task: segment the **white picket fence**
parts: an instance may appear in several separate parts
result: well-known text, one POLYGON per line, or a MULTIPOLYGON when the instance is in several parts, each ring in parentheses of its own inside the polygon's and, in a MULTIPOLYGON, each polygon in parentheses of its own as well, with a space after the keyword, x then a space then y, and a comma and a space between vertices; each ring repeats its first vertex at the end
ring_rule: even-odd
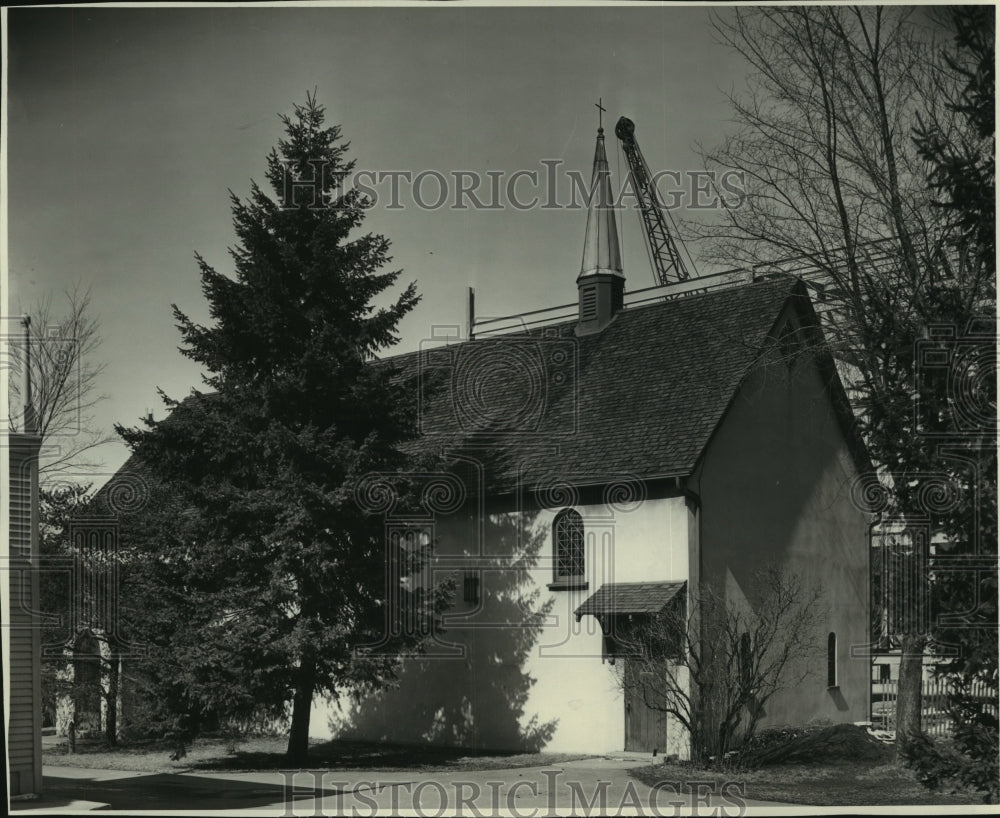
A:
MULTIPOLYGON (((944 678, 929 678, 922 681, 922 707, 921 722, 922 730, 932 736, 946 736, 951 734, 953 726, 948 713, 948 704, 951 693, 951 682, 944 678)), ((896 701, 898 696, 898 680, 872 681, 872 718, 873 726, 891 731, 895 730, 896 701)), ((998 690, 989 686, 985 683, 974 683, 971 691, 974 696, 981 698, 987 711, 996 715, 998 711, 998 690)))

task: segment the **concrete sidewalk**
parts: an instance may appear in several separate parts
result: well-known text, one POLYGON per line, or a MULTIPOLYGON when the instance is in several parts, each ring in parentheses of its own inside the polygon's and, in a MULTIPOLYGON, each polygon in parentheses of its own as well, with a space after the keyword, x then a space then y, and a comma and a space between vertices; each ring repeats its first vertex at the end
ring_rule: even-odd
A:
POLYGON ((653 758, 627 757, 597 757, 540 767, 483 771, 392 772, 364 771, 303 771, 240 773, 199 773, 159 774, 46 766, 43 799, 14 803, 17 814, 54 814, 98 809, 128 812, 178 810, 204 811, 255 811, 285 815, 369 815, 414 810, 431 817, 446 811, 468 816, 507 814, 522 816, 565 815, 676 815, 691 810, 700 815, 740 816, 749 807, 768 807, 767 814, 775 814, 774 807, 792 806, 743 800, 738 783, 721 787, 706 782, 686 787, 669 781, 654 789, 629 776, 627 770, 653 762, 653 758))

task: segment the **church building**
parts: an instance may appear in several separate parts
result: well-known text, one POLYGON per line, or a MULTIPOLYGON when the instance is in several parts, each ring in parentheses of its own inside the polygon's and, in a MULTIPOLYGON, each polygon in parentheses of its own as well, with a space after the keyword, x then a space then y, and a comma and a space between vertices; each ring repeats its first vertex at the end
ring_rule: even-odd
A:
POLYGON ((869 720, 869 517, 859 499, 859 479, 873 471, 804 281, 784 274, 723 273, 627 293, 602 128, 598 137, 575 303, 503 319, 471 320, 468 341, 430 344, 391 359, 418 412, 420 437, 408 445, 447 467, 408 477, 420 488, 421 506, 395 507, 392 474, 368 474, 355 488, 355 502, 385 520, 387 629, 408 627, 400 588, 430 588, 447 579, 456 582, 455 599, 427 640, 425 653, 404 660, 397 684, 374 693, 314 701, 310 735, 376 742, 444 744, 481 750, 598 753, 626 750, 688 757, 691 747, 688 729, 626 682, 644 672, 622 651, 621 626, 638 627, 664 614, 681 617, 696 645, 711 615, 732 609, 754 616, 765 600, 756 582, 764 568, 823 590, 816 616, 789 661, 790 681, 757 708, 761 727, 869 720), (398 558, 404 548, 433 554, 414 571, 398 558))
POLYGON ((387 543, 415 538, 431 544, 434 556, 421 577, 387 577, 387 585, 457 578, 457 598, 424 656, 406 660, 398 686, 331 706, 317 700, 313 716, 314 735, 327 723, 331 736, 378 741, 451 744, 481 749, 594 753, 627 750, 688 756, 691 741, 679 722, 623 690, 616 680, 612 622, 653 616, 669 607, 698 605, 698 589, 711 589, 718 600, 754 608, 753 579, 761 567, 773 566, 822 589, 823 620, 812 635, 815 673, 775 694, 765 705, 761 727, 863 721, 869 718, 869 518, 851 496, 870 464, 804 283, 793 277, 706 276, 680 285, 626 293, 602 130, 598 133, 592 193, 573 317, 542 323, 531 313, 517 330, 491 333, 393 358, 411 376, 420 413, 420 449, 446 454, 452 467, 426 479, 423 512, 399 514, 372 485, 359 487, 358 501, 385 515, 387 543))

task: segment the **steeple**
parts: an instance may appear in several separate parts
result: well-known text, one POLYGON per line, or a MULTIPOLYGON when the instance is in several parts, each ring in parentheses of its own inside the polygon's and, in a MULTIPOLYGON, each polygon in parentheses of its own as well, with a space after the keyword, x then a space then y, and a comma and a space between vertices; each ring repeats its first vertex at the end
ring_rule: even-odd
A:
POLYGON ((603 128, 599 128, 593 166, 590 198, 587 221, 583 256, 580 277, 602 273, 622 275, 622 270, 616 221, 613 205, 614 200, 606 152, 603 128))
MULTIPOLYGON (((599 127, 594 159, 583 255, 580 273, 577 279, 579 302, 579 322, 576 334, 586 334, 598 331, 608 324, 623 305, 624 281, 616 222, 613 205, 614 199, 605 147, 603 127, 599 127)), ((604 110, 598 102, 600 112, 604 110)))

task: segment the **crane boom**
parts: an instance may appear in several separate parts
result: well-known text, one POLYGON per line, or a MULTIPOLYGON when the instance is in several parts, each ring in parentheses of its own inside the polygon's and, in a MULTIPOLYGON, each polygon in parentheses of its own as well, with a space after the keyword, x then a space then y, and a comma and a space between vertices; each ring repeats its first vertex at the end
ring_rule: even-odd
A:
POLYGON ((658 284, 663 285, 685 281, 692 277, 685 265, 673 236, 667 226, 668 213, 660 200, 648 166, 635 138, 635 124, 623 115, 616 124, 615 131, 627 160, 653 265, 658 284))

